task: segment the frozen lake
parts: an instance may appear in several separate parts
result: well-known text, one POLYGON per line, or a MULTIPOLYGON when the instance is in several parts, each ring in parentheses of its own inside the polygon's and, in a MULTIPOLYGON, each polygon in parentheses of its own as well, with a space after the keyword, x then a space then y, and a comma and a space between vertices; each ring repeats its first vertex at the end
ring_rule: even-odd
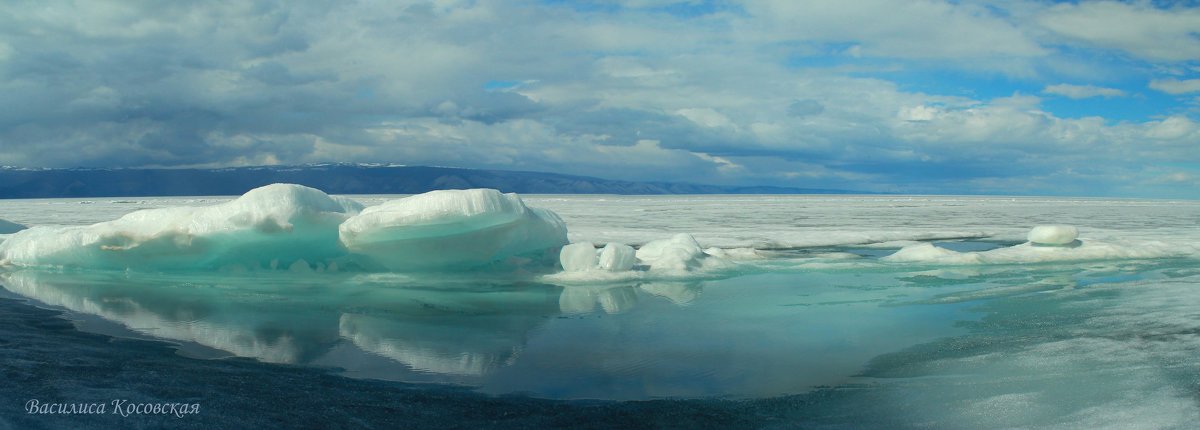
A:
MULTIPOLYGON (((9 295, 68 311, 81 331, 176 342, 181 355, 200 358, 247 357, 264 362, 330 368, 347 377, 460 385, 488 394, 521 394, 539 398, 625 400, 672 398, 764 399, 834 389, 841 393, 825 416, 813 411, 814 422, 853 424, 859 417, 904 427, 960 427, 1161 428, 1186 427, 1200 420, 1200 201, 976 197, 870 196, 580 196, 522 196, 529 206, 551 209, 565 220, 571 242, 643 244, 679 233, 691 233, 702 247, 729 257, 728 265, 693 273, 593 276, 484 274, 298 273, 288 271, 195 274, 0 268, 0 283, 9 295), (1021 245, 1032 226, 1068 224, 1079 229, 1079 246, 1053 249, 1021 245), (888 257, 904 248, 907 258, 888 257)), ((0 200, 0 218, 31 225, 81 225, 114 219, 137 209, 221 203, 230 197, 187 198, 0 200)), ((349 196, 370 207, 398 196, 349 196)))

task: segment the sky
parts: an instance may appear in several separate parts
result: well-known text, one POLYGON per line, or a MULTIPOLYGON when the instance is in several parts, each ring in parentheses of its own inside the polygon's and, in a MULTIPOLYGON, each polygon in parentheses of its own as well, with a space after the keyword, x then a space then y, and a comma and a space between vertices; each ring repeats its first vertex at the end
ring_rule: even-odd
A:
POLYGON ((116 1, 9 1, 0 5, 0 165, 31 167, 212 167, 339 162, 390 163, 554 172, 627 180, 830 188, 920 194, 1013 194, 1200 198, 1200 2, 897 1, 749 0, 541 0, 120 2, 116 1))

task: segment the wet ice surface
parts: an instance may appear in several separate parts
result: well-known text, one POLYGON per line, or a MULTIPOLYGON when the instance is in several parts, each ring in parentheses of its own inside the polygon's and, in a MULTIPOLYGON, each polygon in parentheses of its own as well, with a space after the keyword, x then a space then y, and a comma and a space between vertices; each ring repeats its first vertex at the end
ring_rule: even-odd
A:
MULTIPOLYGON (((553 209, 567 222, 571 242, 644 244, 680 232, 692 233, 702 247, 754 248, 757 255, 731 258, 737 264, 691 276, 618 276, 580 279, 551 276, 255 273, 239 275, 189 275, 124 272, 8 270, 0 280, 9 292, 89 318, 83 329, 181 342, 186 356, 249 356, 264 362, 331 367, 351 377, 463 385, 489 394, 522 393, 538 397, 572 399, 724 398, 755 399, 822 394, 821 409, 781 401, 784 409, 811 423, 942 427, 1183 428, 1200 419, 1200 261, 1196 257, 1200 203, 1126 200, 872 196, 705 196, 697 197, 525 196, 528 205, 553 209), (1154 253, 1098 253, 1086 258, 1031 263, 1006 257, 1036 224, 1064 224, 1078 227, 1081 242, 1154 253), (964 264, 961 258, 888 261, 887 256, 923 242, 957 254, 993 256, 991 260, 964 264)), ((111 219, 136 208, 226 201, 218 198, 83 203, 64 201, 0 201, 0 217, 29 225, 89 223, 111 219)), ((372 196, 355 198, 371 206, 386 199, 372 196)))

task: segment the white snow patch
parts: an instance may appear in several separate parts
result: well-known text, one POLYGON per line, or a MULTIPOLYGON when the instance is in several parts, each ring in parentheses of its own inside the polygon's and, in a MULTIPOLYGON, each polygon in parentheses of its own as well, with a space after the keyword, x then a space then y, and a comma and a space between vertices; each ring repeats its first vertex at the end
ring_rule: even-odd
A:
POLYGON ((1012 264, 1099 260, 1144 259, 1179 257, 1193 255, 1197 252, 1196 247, 1180 247, 1157 241, 1117 243, 1106 243, 1090 240, 1075 246, 1043 246, 1031 243, 1025 243, 1009 247, 977 252, 959 252, 942 248, 926 243, 905 247, 893 254, 882 258, 882 261, 896 263, 926 263, 956 265, 991 264, 1012 264))
POLYGON ((1076 227, 1065 225, 1042 225, 1034 227, 1029 233, 1027 237, 1029 242, 1040 245, 1047 245, 1060 246, 1073 244, 1076 240, 1078 236, 1078 231, 1076 227))
POLYGON ((767 258, 763 253, 753 248, 726 248, 711 247, 702 251, 709 256, 733 260, 755 260, 767 258))

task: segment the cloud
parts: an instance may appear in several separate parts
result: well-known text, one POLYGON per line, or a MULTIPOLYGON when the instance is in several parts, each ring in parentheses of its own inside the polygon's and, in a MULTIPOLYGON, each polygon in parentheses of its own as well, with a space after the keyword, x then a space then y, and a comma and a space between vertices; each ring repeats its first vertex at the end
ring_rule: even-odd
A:
POLYGON ((1200 21, 1200 10, 1181 6, 1163 9, 1157 8, 1146 2, 1132 2, 1100 1, 1059 4, 1037 14, 1036 20, 1041 26, 1064 39, 1082 42, 1093 46, 1120 51, 1137 58, 1154 61, 1192 61, 1200 59, 1200 39, 1195 36, 1200 27, 1195 24, 1200 21))
POLYGON ((1200 92, 1200 79, 1190 79, 1186 80, 1170 79, 1156 79, 1149 82, 1149 87, 1156 90, 1170 94, 1176 95, 1200 92))
POLYGON ((1097 97, 1109 98, 1112 97, 1123 97, 1128 94, 1124 91, 1119 89, 1093 86, 1089 85, 1057 84, 1045 87, 1042 92, 1046 94, 1058 95, 1073 99, 1083 99, 1097 97))
POLYGON ((787 111, 788 115, 795 117, 804 117, 818 115, 825 111, 825 107, 819 102, 815 100, 797 100, 788 105, 787 111))
POLYGON ((828 0, 798 2, 787 0, 750 0, 743 6, 750 18, 739 22, 741 29, 765 40, 796 40, 822 43, 829 42, 854 43, 853 51, 858 55, 928 59, 941 58, 1034 57, 1050 53, 1023 31, 989 8, 972 4, 953 4, 941 1, 921 0, 896 3, 880 0, 867 0, 851 2, 828 0))
MULTIPOLYGON (((622 179, 780 185, 914 192, 1052 192, 1061 188, 1105 194, 1130 177, 1151 177, 1150 169, 1165 162, 1200 163, 1194 114, 1179 100, 1142 118, 1110 118, 1106 100, 1095 100, 1095 117, 1049 110, 1040 98, 1018 93, 1018 89, 1043 88, 1042 94, 1075 98, 1124 96, 1132 88, 1100 86, 1096 82, 1144 82, 1149 71, 1178 70, 1177 78, 1151 80, 1151 87, 1177 95, 1195 91, 1188 56, 1194 40, 1179 37, 1179 18, 1195 14, 1190 8, 1159 9, 1143 4, 1050 5, 1039 2, 804 2, 761 0, 722 3, 639 0, 622 3, 425 1, 405 2, 308 2, 284 6, 269 2, 135 4, 94 2, 67 7, 53 1, 4 4, 0 25, 0 164, 43 166, 207 166, 334 161, 392 162, 564 172, 622 179), (1113 28, 1123 15, 1137 31, 1113 28), (1058 18, 1087 28, 1063 27, 1058 18), (1112 79, 1084 79, 1089 72, 1112 79)), ((1161 182, 1144 192, 1171 191, 1172 182, 1161 182)))

